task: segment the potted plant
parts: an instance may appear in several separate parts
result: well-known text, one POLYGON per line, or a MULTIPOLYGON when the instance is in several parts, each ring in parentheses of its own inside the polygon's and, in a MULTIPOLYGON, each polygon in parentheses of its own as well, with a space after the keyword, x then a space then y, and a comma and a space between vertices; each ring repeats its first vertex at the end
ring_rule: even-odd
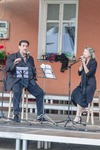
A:
POLYGON ((2 45, 0 45, 0 65, 5 65, 6 60, 7 56, 6 54, 5 47, 2 45))

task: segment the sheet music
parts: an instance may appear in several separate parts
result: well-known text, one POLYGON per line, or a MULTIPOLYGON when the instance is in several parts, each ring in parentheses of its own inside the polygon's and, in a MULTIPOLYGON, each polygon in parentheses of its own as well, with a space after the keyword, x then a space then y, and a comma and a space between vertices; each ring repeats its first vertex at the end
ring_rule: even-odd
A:
POLYGON ((46 78, 56 78, 50 65, 46 64, 45 66, 45 64, 41 64, 40 66, 42 69, 46 78))
POLYGON ((29 78, 28 69, 28 67, 16 67, 16 74, 17 78, 29 78))

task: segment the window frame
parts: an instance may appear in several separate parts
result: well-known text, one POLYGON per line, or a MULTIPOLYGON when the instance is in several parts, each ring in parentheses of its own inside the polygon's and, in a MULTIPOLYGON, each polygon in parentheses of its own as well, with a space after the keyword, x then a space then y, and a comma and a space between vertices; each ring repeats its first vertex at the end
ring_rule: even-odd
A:
MULTIPOLYGON (((62 5, 67 4, 76 4, 76 21, 75 36, 75 44, 74 48, 75 46, 75 50, 74 52, 76 53, 74 53, 76 57, 77 47, 77 36, 78 20, 78 0, 39 0, 39 21, 38 36, 38 55, 37 53, 38 59, 42 59, 42 55, 46 54, 45 53, 45 49, 46 37, 46 27, 47 21, 46 23, 47 13, 47 4, 63 4, 59 6, 62 7, 62 5)), ((59 50, 58 52, 60 55, 61 51, 61 42, 59 42, 59 50)), ((59 23, 61 21, 62 17, 60 17, 59 21, 56 22, 59 23)), ((63 36, 59 35, 59 39, 60 38, 63 36)), ((63 22, 64 24, 64 21, 63 22)))

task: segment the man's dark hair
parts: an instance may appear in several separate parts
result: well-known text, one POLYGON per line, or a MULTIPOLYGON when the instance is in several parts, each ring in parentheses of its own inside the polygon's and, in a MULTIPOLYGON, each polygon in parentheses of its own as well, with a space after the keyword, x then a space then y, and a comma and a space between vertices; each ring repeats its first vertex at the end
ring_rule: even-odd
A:
POLYGON ((30 43, 26 40, 21 40, 19 43, 20 47, 22 43, 27 43, 29 47, 29 45, 30 43))

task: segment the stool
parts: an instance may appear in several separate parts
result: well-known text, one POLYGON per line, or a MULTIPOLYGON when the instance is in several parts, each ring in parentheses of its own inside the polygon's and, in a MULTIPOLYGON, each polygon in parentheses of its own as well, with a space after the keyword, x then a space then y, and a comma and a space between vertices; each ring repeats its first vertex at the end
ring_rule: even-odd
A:
POLYGON ((88 109, 87 113, 88 111, 87 116, 87 124, 89 122, 89 118, 91 114, 91 122, 93 126, 94 122, 94 113, 97 113, 98 111, 99 115, 99 120, 100 118, 100 90, 96 90, 95 94, 96 96, 97 97, 93 98, 93 102, 92 100, 91 104, 89 104, 88 109), (94 104, 98 103, 96 104, 98 104, 98 110, 96 109, 94 109, 94 104))
MULTIPOLYGON (((24 87, 22 90, 22 101, 21 110, 22 108, 21 115, 21 119, 24 119, 24 109, 26 109, 25 118, 27 121, 28 117, 28 92, 27 89, 26 91, 24 87), (26 97, 26 102, 25 100, 26 97)), ((8 112, 8 118, 10 118, 11 114, 12 100, 13 93, 14 92, 10 91, 9 103, 8 112)))
POLYGON ((28 120, 28 91, 23 88, 22 91, 22 106, 21 119, 24 119, 24 109, 26 109, 26 114, 25 112, 26 120, 28 120), (26 97, 26 102, 25 100, 26 97), (26 103, 27 104, 25 104, 25 103, 26 103), (26 108, 25 106, 26 105, 26 108))
POLYGON ((91 104, 90 102, 87 109, 87 121, 86 121, 88 124, 90 117, 91 115, 91 120, 92 126, 94 124, 94 120, 93 111, 93 100, 91 104))

